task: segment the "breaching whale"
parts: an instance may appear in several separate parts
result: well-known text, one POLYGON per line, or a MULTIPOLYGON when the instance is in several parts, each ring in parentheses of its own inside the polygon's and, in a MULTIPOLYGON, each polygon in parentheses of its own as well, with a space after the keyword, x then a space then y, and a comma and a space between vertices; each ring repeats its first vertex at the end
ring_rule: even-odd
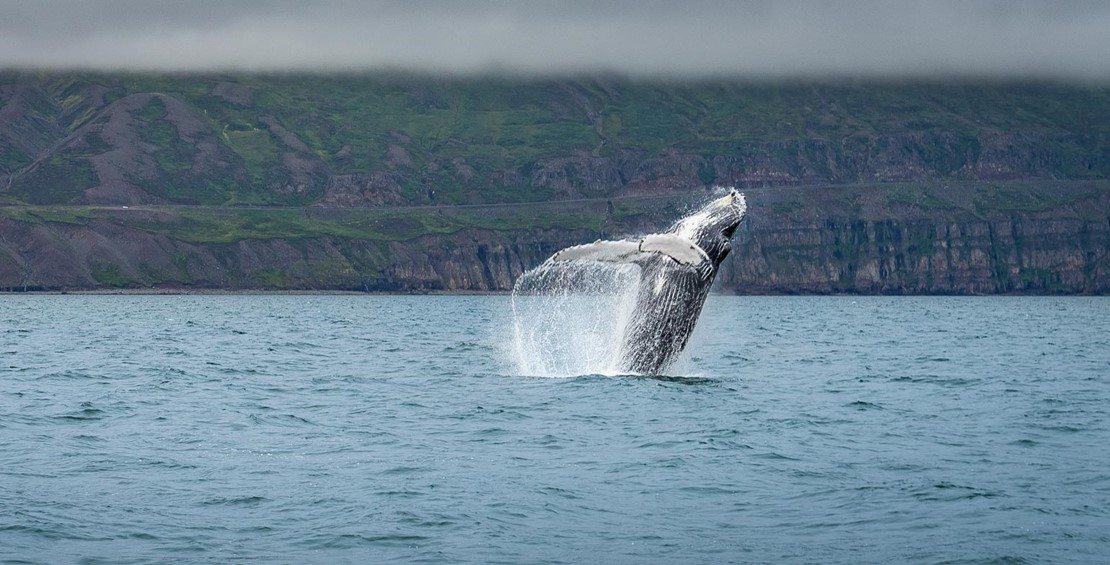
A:
POLYGON ((683 350, 693 330, 720 265, 731 250, 731 238, 745 216, 746 204, 744 196, 733 188, 727 196, 712 201, 696 212, 681 219, 664 232, 635 239, 596 242, 563 249, 547 260, 549 264, 574 261, 598 261, 636 264, 640 270, 639 287, 632 316, 625 329, 620 347, 620 368, 624 371, 641 374, 659 374, 673 362, 683 350))

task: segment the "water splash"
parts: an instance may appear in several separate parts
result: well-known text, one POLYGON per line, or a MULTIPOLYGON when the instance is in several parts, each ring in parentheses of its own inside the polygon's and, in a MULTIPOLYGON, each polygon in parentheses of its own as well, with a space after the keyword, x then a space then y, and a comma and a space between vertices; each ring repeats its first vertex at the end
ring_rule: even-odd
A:
POLYGON ((512 349, 510 353, 518 374, 534 376, 565 377, 594 374, 611 375, 624 373, 620 367, 621 344, 627 325, 632 318, 640 282, 640 266, 628 263, 604 263, 593 261, 573 261, 554 264, 546 263, 526 273, 517 282, 512 293, 512 349))

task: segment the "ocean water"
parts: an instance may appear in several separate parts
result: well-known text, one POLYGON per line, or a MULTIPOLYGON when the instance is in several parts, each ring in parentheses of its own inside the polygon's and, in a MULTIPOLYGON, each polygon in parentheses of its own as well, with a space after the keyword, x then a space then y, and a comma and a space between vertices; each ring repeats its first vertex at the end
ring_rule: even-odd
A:
POLYGON ((887 563, 1110 563, 1110 298, 710 297, 686 358, 671 377, 522 375, 509 338, 512 321, 508 296, 0 296, 0 563, 887 563))

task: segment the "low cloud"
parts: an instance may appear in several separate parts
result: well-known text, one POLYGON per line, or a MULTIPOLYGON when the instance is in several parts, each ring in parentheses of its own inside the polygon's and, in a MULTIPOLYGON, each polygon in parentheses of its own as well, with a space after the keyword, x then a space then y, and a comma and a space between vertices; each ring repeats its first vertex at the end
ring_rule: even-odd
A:
POLYGON ((1108 81, 1110 69, 1110 3, 1096 0, 919 1, 688 0, 680 3, 643 0, 559 1, 476 1, 416 0, 373 2, 349 0, 294 1, 274 0, 172 0, 0 0, 0 67, 165 70, 353 70, 391 68, 460 73, 499 71, 549 74, 608 71, 632 75, 687 77, 709 76, 798 77, 820 76, 899 77, 969 76, 1108 81))

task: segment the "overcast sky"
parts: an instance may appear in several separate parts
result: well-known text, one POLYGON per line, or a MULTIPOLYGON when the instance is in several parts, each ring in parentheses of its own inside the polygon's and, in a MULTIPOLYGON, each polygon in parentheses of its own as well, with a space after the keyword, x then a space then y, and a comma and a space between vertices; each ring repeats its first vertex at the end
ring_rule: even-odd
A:
POLYGON ((632 75, 849 76, 917 76, 962 75, 1110 81, 1110 0, 677 0, 517 1, 469 0, 0 0, 0 67, 137 69, 154 70, 319 70, 393 68, 450 72, 501 71, 552 73, 611 71, 632 75))

